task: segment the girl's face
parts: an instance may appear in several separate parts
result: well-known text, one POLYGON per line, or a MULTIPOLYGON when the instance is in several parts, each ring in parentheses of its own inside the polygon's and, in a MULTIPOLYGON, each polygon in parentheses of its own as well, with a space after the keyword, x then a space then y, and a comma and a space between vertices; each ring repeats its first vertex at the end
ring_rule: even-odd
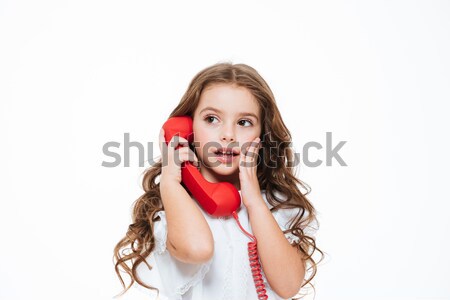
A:
POLYGON ((240 156, 245 154, 246 149, 255 138, 260 136, 261 132, 261 122, 260 109, 257 101, 253 95, 245 88, 229 84, 214 84, 207 87, 203 90, 197 107, 194 113, 193 124, 194 138, 196 153, 198 158, 202 163, 200 170, 205 179, 211 182, 227 181, 239 187, 239 166, 240 156), (234 155, 224 155, 224 153, 232 151, 234 155))

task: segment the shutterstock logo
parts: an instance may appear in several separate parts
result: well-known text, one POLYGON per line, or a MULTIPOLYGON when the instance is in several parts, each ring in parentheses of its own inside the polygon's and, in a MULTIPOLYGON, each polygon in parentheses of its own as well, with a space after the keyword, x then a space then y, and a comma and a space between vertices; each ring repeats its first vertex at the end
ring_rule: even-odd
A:
MULTIPOLYGON (((301 161, 305 166, 313 168, 325 165, 329 167, 333 166, 333 158, 339 166, 347 166, 346 162, 338 153, 346 143, 348 141, 340 141, 333 148, 332 137, 332 132, 326 132, 325 139, 325 146, 316 141, 311 141, 304 144, 302 148, 302 153, 298 153, 294 152, 294 161, 288 162, 289 167, 296 167, 301 161), (320 157, 325 158, 325 164, 322 159, 310 160, 311 152, 320 157)), ((155 165, 153 150, 153 143, 148 141, 146 145, 136 141, 130 141, 130 133, 124 133, 123 148, 121 142, 111 141, 105 143, 102 148, 103 154, 108 158, 112 159, 112 161, 102 161, 101 166, 108 168, 112 168, 121 166, 123 160, 123 167, 130 167, 130 149, 135 148, 138 154, 139 160, 137 165, 140 167, 145 167, 145 154, 147 154, 147 160, 149 165, 155 165)), ((204 145, 204 149, 203 153, 208 153, 209 147, 222 147, 219 143, 210 142, 204 145)), ((281 145, 275 145, 269 148, 261 148, 260 151, 268 151, 274 154, 281 145)), ((242 153, 244 153, 246 148, 251 145, 248 143, 241 145, 235 143, 229 147, 240 147, 242 153)), ((276 165, 271 164, 270 168, 276 168, 276 165)), ((264 142, 264 138, 261 142, 264 142)))

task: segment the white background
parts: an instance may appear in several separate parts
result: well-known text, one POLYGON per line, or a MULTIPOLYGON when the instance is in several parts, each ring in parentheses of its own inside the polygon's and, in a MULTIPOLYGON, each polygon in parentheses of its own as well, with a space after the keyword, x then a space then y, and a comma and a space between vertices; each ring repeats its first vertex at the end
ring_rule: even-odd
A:
MULTIPOLYGON (((316 242, 328 254, 315 277, 316 300, 353 299, 450 299, 450 231, 448 179, 449 162, 450 38, 450 1, 229 1, 225 2, 195 1, 0 1, 0 128, 1 132, 0 299, 110 299, 122 290, 112 264, 113 248, 129 226, 132 203, 142 194, 141 175, 148 165, 140 166, 136 148, 132 149, 130 167, 104 168, 100 163, 112 160, 103 154, 102 146, 109 141, 119 142, 123 153, 124 134, 129 132, 131 140, 143 143, 156 142, 160 126, 179 101, 192 77, 203 68, 220 61, 249 64, 258 70, 272 88, 284 120, 291 132, 297 152, 309 141, 319 142, 325 147, 326 132, 332 132, 333 144, 347 141, 339 153, 349 166, 343 167, 333 160, 333 165, 309 168, 301 164, 298 177, 312 187, 310 198, 319 212, 320 229, 316 242)), ((139 291, 133 289, 121 299, 145 299, 139 291)), ((323 149, 310 151, 311 160, 326 158, 323 149)), ((155 143, 153 156, 160 155, 155 143)))

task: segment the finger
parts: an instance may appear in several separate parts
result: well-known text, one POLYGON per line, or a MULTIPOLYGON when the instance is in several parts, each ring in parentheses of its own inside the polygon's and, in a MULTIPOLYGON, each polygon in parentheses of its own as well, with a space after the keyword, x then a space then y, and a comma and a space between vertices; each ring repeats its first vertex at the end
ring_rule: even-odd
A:
POLYGON ((178 159, 180 164, 184 162, 190 161, 191 162, 196 166, 200 165, 198 159, 193 151, 187 147, 183 147, 175 151, 175 157, 179 158, 178 159))
POLYGON ((181 137, 178 135, 174 135, 169 142, 169 147, 176 149, 177 149, 180 147, 187 147, 189 146, 189 142, 185 138, 181 137))
POLYGON ((199 161, 194 151, 193 151, 189 148, 185 148, 188 149, 188 153, 189 161, 191 161, 192 162, 194 166, 199 167, 200 165, 199 161))
POLYGON ((246 149, 246 154, 244 154, 248 157, 255 157, 257 155, 260 142, 259 136, 257 139, 256 137, 246 149))
POLYGON ((167 149, 167 147, 165 139, 165 133, 163 128, 161 128, 159 134, 159 147, 162 154, 163 152, 163 150, 167 149))
POLYGON ((251 143, 249 147, 247 147, 247 151, 244 160, 245 158, 246 165, 249 166, 255 166, 256 161, 258 154, 258 150, 260 139, 261 138, 257 137, 251 143))
POLYGON ((250 151, 252 151, 251 148, 251 146, 247 146, 241 158, 241 161, 240 166, 247 168, 247 167, 251 167, 251 163, 250 156, 251 155, 250 151))
POLYGON ((193 163, 197 166, 199 165, 199 161, 195 153, 190 148, 189 150, 189 160, 193 162, 195 162, 193 163))
POLYGON ((258 137, 253 140, 251 145, 256 149, 257 149, 260 144, 260 138, 258 137))

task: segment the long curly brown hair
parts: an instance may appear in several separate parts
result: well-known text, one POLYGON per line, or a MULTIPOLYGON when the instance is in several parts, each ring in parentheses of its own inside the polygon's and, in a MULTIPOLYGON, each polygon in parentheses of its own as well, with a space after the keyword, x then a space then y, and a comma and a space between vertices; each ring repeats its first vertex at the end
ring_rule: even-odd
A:
MULTIPOLYGON (((285 233, 290 232, 299 238, 299 242, 294 245, 304 254, 308 277, 304 280, 302 287, 310 283, 317 270, 317 263, 313 256, 315 252, 320 254, 321 260, 324 253, 316 246, 315 238, 306 234, 304 230, 308 225, 314 224, 318 225, 315 209, 306 196, 311 191, 310 187, 295 176, 295 154, 291 147, 291 135, 284 123, 276 104, 274 95, 266 82, 255 69, 245 64, 233 64, 229 62, 215 64, 200 71, 191 81, 179 104, 171 113, 169 117, 187 115, 193 117, 195 109, 198 105, 201 93, 209 85, 221 83, 231 84, 248 89, 258 102, 262 115, 262 128, 261 139, 262 145, 258 158, 257 172, 260 188, 266 191, 266 199, 272 206, 271 211, 286 208, 300 208, 298 213, 285 233), (300 186, 307 192, 303 194, 300 190, 300 186), (280 197, 280 193, 285 197, 280 197)), ((154 224, 160 220, 155 214, 164 209, 161 199, 159 184, 162 164, 160 159, 145 171, 142 184, 144 192, 134 203, 132 219, 125 236, 115 245, 113 260, 115 264, 115 270, 124 289, 118 296, 124 294, 135 282, 150 289, 159 289, 147 285, 141 281, 137 274, 137 268, 139 264, 144 263, 151 269, 146 259, 155 248, 154 224), (130 284, 126 287, 120 272, 120 268, 132 278, 130 284)))

